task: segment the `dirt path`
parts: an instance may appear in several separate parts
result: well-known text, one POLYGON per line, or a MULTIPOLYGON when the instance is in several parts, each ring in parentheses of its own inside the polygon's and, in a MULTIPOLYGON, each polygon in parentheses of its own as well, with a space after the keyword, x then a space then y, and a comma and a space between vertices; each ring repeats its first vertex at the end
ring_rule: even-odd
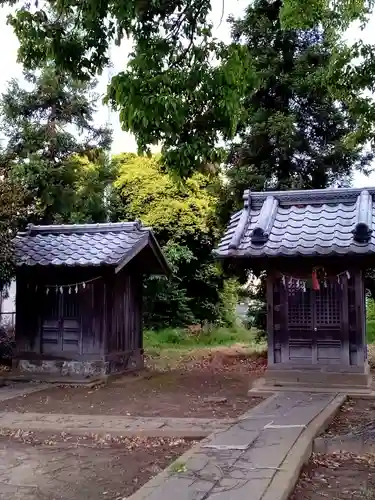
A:
POLYGON ((49 387, 48 384, 42 384, 20 383, 13 383, 0 387, 0 409, 2 406, 2 402, 7 401, 14 398, 22 398, 26 395, 45 390, 49 387))
POLYGON ((252 373, 248 365, 237 359, 230 357, 231 365, 219 363, 218 369, 210 364, 209 369, 171 371, 163 373, 148 373, 146 377, 123 377, 112 381, 106 386, 90 389, 83 387, 46 387, 24 384, 0 389, 0 500, 125 500, 144 484, 192 446, 194 442, 174 436, 169 438, 123 437, 102 436, 108 431, 120 435, 125 424, 134 427, 134 434, 147 425, 155 430, 171 427, 169 437, 181 426, 200 427, 204 436, 213 430, 225 430, 230 423, 227 419, 234 419, 259 403, 261 399, 248 397, 247 393, 252 379, 257 377, 257 373, 252 373), (242 368, 237 371, 236 362, 242 368), (69 431, 74 431, 74 437, 69 431))
POLYGON ((233 424, 237 420, 225 419, 218 419, 151 417, 124 417, 101 415, 48 414, 34 413, 0 412, 0 436, 2 430, 43 431, 66 433, 71 433, 75 435, 88 435, 95 434, 117 436, 138 436, 161 437, 166 436, 197 437, 201 438, 207 436, 213 432, 224 429, 233 424))
POLYGON ((148 440, 133 440, 119 446, 106 448, 75 446, 67 447, 35 445, 2 438, 0 442, 0 500, 124 500, 150 478, 159 472, 191 446, 191 442, 170 439, 148 440))
POLYGON ((52 387, 43 391, 22 396, 0 403, 0 411, 32 412, 52 414, 59 413, 91 415, 108 415, 165 417, 233 418, 240 415, 251 407, 259 403, 259 399, 247 397, 247 393, 251 382, 251 374, 245 374, 171 371, 164 373, 156 372, 147 374, 146 378, 124 376, 96 389, 90 389, 83 387, 52 387))
POLYGON ((289 500, 321 500, 325 499, 340 500, 373 500, 375 497, 375 458, 373 455, 363 456, 357 456, 353 454, 345 453, 338 453, 334 455, 320 455, 314 454, 311 458, 309 462, 305 467, 296 487, 295 491, 289 500))

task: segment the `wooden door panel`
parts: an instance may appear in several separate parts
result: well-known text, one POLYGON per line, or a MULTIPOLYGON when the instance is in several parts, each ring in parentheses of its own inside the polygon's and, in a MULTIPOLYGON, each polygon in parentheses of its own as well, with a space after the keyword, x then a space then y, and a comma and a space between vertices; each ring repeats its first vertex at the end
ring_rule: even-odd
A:
POLYGON ((58 321, 51 320, 47 320, 43 322, 42 329, 42 340, 41 338, 42 343, 41 348, 42 348, 42 352, 47 353, 51 353, 55 352, 59 350, 59 325, 58 321))
POLYGON ((287 329, 288 333, 287 344, 287 348, 284 349, 283 362, 291 362, 299 364, 311 364, 313 355, 313 314, 311 290, 305 290, 288 287, 287 304, 287 329))
POLYGON ((340 364, 342 357, 342 344, 341 340, 323 339, 317 339, 316 343, 317 345, 317 361, 322 363, 326 362, 330 364, 340 364))
POLYGON ((341 330, 342 314, 341 308, 342 294, 341 286, 336 282, 330 282, 326 287, 322 287, 321 290, 315 292, 315 303, 314 326, 316 327, 318 332, 322 331, 332 332, 341 330))
POLYGON ((299 290, 288 294, 288 329, 290 332, 303 330, 304 331, 312 331, 313 316, 311 300, 312 302, 311 290, 299 290))
POLYGON ((79 294, 71 294, 51 293, 46 297, 42 321, 41 336, 41 352, 48 354, 55 354, 61 352, 79 353, 81 344, 81 324, 79 306, 79 294))
POLYGON ((343 297, 343 291, 340 283, 334 280, 325 285, 321 284, 321 289, 316 291, 309 288, 305 291, 300 289, 287 286, 288 293, 287 298, 287 334, 286 345, 283 350, 283 362, 289 362, 297 364, 341 364, 343 353, 342 345, 343 297))
POLYGON ((289 360, 293 362, 311 363, 312 357, 312 352, 313 344, 312 339, 289 339, 289 360))
POLYGON ((343 354, 342 343, 342 327, 343 315, 342 310, 343 294, 348 292, 343 290, 342 285, 335 280, 332 280, 316 292, 315 299, 314 324, 316 336, 317 356, 317 363, 334 365, 341 363, 343 354))
POLYGON ((64 319, 62 329, 62 347, 63 351, 75 352, 79 351, 80 345, 81 329, 79 321, 74 319, 67 319, 69 320, 64 319))

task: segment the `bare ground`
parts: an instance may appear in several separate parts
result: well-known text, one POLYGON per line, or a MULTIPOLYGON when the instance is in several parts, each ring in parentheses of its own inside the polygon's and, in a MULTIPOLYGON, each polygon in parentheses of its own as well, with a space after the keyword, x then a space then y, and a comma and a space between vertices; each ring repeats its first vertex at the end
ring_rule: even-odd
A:
POLYGON ((163 359, 157 357, 148 358, 148 365, 164 363, 164 370, 149 369, 137 375, 126 375, 111 381, 105 386, 95 388, 59 386, 20 397, 0 403, 0 410, 7 411, 49 413, 93 414, 144 416, 222 418, 234 418, 261 402, 259 398, 251 398, 246 395, 252 383, 256 380, 265 368, 265 355, 248 351, 239 345, 231 348, 200 349, 193 352, 173 352, 173 364, 176 368, 170 369, 169 362, 172 356, 164 355, 163 359))
POLYGON ((0 403, 1 411, 51 413, 124 415, 176 417, 233 418, 243 413, 260 402, 259 398, 251 398, 246 395, 250 384, 250 375, 245 375, 192 372, 167 372, 165 373, 148 373, 145 378, 125 377, 115 380, 104 386, 92 389, 81 387, 53 387, 49 389, 19 397, 0 403), (212 397, 220 399, 212 401, 212 397))
POLYGON ((348 435, 364 435, 365 433, 368 438, 372 434, 375 439, 375 399, 365 399, 349 398, 342 406, 340 410, 324 434, 325 436, 348 435))
POLYGON ((124 500, 193 445, 191 440, 161 438, 155 439, 133 438, 125 438, 115 441, 107 441, 104 445, 93 438, 71 438, 67 435, 51 436, 41 433, 14 433, 10 436, 0 437, 0 500, 61 500, 124 500))
POLYGON ((290 500, 320 500, 324 499, 335 500, 375 500, 375 455, 358 456, 346 453, 332 455, 321 455, 313 454, 308 464, 304 468, 293 495, 290 498, 290 500))

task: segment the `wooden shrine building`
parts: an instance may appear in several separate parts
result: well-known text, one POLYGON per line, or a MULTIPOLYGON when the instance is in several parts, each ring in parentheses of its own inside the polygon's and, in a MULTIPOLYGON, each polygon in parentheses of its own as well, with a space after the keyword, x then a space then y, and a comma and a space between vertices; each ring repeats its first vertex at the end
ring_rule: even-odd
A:
POLYGON ((254 193, 245 191, 243 209, 232 216, 227 230, 215 252, 216 257, 258 272, 265 270, 267 274, 267 307, 268 363, 266 382, 272 385, 305 384, 362 387, 370 383, 366 344, 365 297, 364 270, 375 267, 375 189, 336 189, 254 193))
POLYGON ((136 222, 78 225, 29 226, 26 232, 18 234, 15 239, 16 285, 16 351, 13 364, 20 372, 45 373, 52 375, 91 378, 143 367, 142 324, 142 278, 148 274, 167 274, 169 267, 151 230, 136 222))

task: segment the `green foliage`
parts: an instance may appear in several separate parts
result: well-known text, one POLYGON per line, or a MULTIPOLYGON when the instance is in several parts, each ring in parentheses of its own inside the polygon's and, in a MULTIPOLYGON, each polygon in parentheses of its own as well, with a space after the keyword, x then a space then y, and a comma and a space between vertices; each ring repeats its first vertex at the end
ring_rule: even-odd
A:
POLYGON ((375 320, 368 320, 366 326, 366 333, 367 343, 370 344, 374 344, 375 342, 375 320))
POLYGON ((298 0, 284 0, 281 15, 282 26, 286 29, 306 29, 314 27, 320 24, 329 24, 333 22, 342 29, 346 28, 354 21, 358 20, 365 22, 372 11, 375 4, 373 0, 340 0, 332 2, 328 0, 305 0, 303 3, 298 0))
POLYGON ((0 291, 4 286, 9 284, 14 275, 13 252, 13 247, 12 240, 26 216, 25 201, 25 194, 21 186, 13 180, 9 174, 8 167, 5 162, 0 159, 0 244, 1 248, 0 259, 0 291))
POLYGON ((366 332, 367 344, 371 344, 375 343, 375 302, 373 298, 367 298, 366 303, 366 332))
POLYGON ((193 324, 196 320, 190 306, 191 300, 188 295, 187 289, 179 275, 179 269, 187 265, 194 257, 193 253, 185 246, 181 246, 172 242, 167 242, 163 249, 167 259, 172 269, 172 277, 156 276, 152 276, 145 281, 144 319, 146 326, 162 328, 166 325, 180 325, 193 324))
MULTIPOLYGON (((108 2, 97 0, 48 0, 43 3, 12 0, 1 0, 2 4, 15 5, 15 12, 9 19, 20 41, 19 57, 27 69, 34 69, 53 59, 61 71, 71 73, 80 79, 89 79, 108 64, 108 47, 114 41, 119 44, 126 35, 134 41, 133 51, 126 69, 114 77, 108 89, 108 100, 119 112, 123 128, 135 133, 140 151, 145 152, 156 142, 162 143, 164 161, 170 170, 185 175, 217 166, 223 158, 222 151, 217 149, 218 139, 230 140, 250 124, 247 100, 262 90, 264 81, 259 71, 260 60, 238 39, 227 45, 214 39, 208 18, 211 8, 211 0, 179 0, 172 2, 133 0, 112 0, 108 2)), ((285 0, 265 2, 270 9, 276 6, 281 25, 290 41, 290 31, 302 39, 309 30, 326 29, 328 46, 326 52, 329 62, 318 72, 308 73, 316 54, 307 55, 304 66, 300 60, 294 78, 302 82, 282 80, 281 85, 292 85, 291 90, 306 83, 315 89, 315 98, 322 90, 331 92, 332 102, 338 100, 345 103, 349 119, 355 118, 355 125, 349 131, 344 129, 337 141, 342 148, 354 149, 374 136, 375 109, 372 103, 361 98, 363 92, 372 88, 374 77, 374 49, 360 42, 349 48, 343 41, 343 33, 350 23, 357 20, 366 22, 375 0, 341 0, 333 2, 326 0, 285 0)), ((279 120, 273 119, 273 132, 287 148, 296 120, 280 111, 279 120)), ((265 28, 264 21, 254 25, 258 33, 265 28)), ((249 0, 249 10, 255 5, 249 0)))
POLYGON ((212 259, 211 251, 220 233, 215 214, 218 184, 216 180, 200 173, 196 173, 185 182, 179 181, 164 170, 159 157, 141 157, 134 154, 122 154, 113 159, 119 177, 115 183, 120 200, 115 218, 127 220, 139 219, 147 226, 152 227, 172 267, 172 278, 152 277, 146 281, 145 294, 145 319, 146 325, 160 328, 166 325, 184 325, 202 321, 229 323, 233 317, 231 310, 235 303, 236 287, 232 281, 225 284, 224 275, 217 262, 212 259))
MULTIPOLYGON (((178 322, 227 316, 220 302, 223 274, 209 255, 219 227, 213 215, 218 202, 215 175, 219 164, 225 162, 227 183, 220 196, 220 214, 223 221, 240 203, 243 189, 323 187, 349 183, 354 168, 367 166, 372 156, 363 153, 363 146, 374 140, 375 106, 371 99, 363 97, 374 85, 374 47, 360 42, 349 47, 343 40, 343 32, 353 20, 366 21, 374 0, 305 0, 257 0, 250 2, 243 20, 232 21, 233 39, 228 45, 213 39, 209 18, 211 0, 179 0, 172 2, 133 0, 103 2, 98 0, 48 0, 42 4, 13 0, 0 0, 17 8, 9 19, 20 41, 19 57, 26 69, 33 70, 54 61, 54 72, 58 79, 69 74, 80 81, 88 81, 106 66, 109 43, 131 37, 134 43, 129 63, 124 71, 114 77, 108 89, 107 101, 119 112, 123 128, 135 134, 140 152, 148 152, 151 144, 162 143, 162 164, 147 166, 143 158, 129 177, 123 168, 117 186, 121 198, 113 217, 142 219, 153 227, 174 264, 174 274, 171 283, 158 279, 147 284, 161 303, 149 304, 150 321, 164 321, 163 310, 177 310, 178 322), (185 186, 166 174, 166 170, 189 178, 185 186), (217 147, 220 139, 232 145, 227 159, 225 149, 217 147)), ((93 211, 92 207, 73 209, 76 190, 75 171, 71 164, 71 153, 81 153, 69 144, 70 137, 64 136, 60 141, 70 154, 51 168, 56 144, 54 112, 49 116, 47 129, 40 133, 36 119, 30 127, 25 120, 17 125, 18 110, 13 116, 15 137, 24 137, 21 153, 17 152, 17 168, 36 198, 41 221, 55 220, 58 212, 61 220, 76 220, 80 211, 93 211), (62 185, 66 186, 63 197, 57 197, 62 185), (48 131, 48 140, 40 139, 48 131), (48 143, 46 159, 44 142, 48 143)), ((24 96, 16 88, 11 111, 24 96)), ((135 160, 125 158, 118 163, 132 164, 135 160)))
POLYGON ((11 81, 7 90, 2 96, 0 103, 2 118, 2 130, 7 139, 4 155, 12 167, 12 175, 23 186, 28 195, 29 204, 33 207, 30 217, 32 221, 44 223, 78 221, 87 220, 97 222, 104 219, 103 194, 104 187, 113 179, 108 161, 104 152, 110 145, 110 134, 107 129, 94 127, 92 123, 97 96, 91 93, 95 83, 82 83, 59 72, 53 64, 49 64, 40 71, 25 74, 29 89, 24 88, 15 80, 11 81))
POLYGON ((226 46, 208 41, 205 35, 199 47, 192 49, 190 57, 182 57, 186 49, 179 45, 177 55, 172 55, 176 48, 158 52, 153 42, 146 44, 140 43, 133 55, 133 59, 127 70, 114 77, 109 88, 107 100, 120 112, 120 118, 123 128, 134 133, 137 139, 140 151, 148 153, 150 144, 162 143, 163 158, 168 167, 182 176, 186 176, 220 162, 222 158, 217 146, 220 136, 227 140, 234 137, 240 121, 246 112, 241 97, 249 85, 254 85, 251 64, 244 49, 239 46, 226 46), (168 71, 160 71, 167 59, 179 61, 171 64, 172 68, 168 71), (220 59, 221 64, 212 66, 212 58, 220 59), (146 70, 148 78, 144 78, 146 70))
POLYGON ((214 224, 215 220, 216 195, 214 183, 207 176, 197 173, 184 184, 164 172, 160 164, 160 157, 154 156, 149 158, 132 154, 117 155, 113 160, 115 165, 119 170, 119 175, 115 185, 120 191, 124 213, 131 219, 140 218, 144 224, 151 226, 161 239, 162 244, 166 243, 172 233, 175 241, 183 241, 187 236, 194 241, 199 240, 203 243, 210 243, 219 233, 219 228, 214 224))
POLYGON ((116 177, 116 168, 109 160, 108 156, 105 152, 97 151, 93 160, 91 162, 87 156, 77 155, 71 158, 72 165, 74 165, 76 176, 74 184, 74 201, 71 212, 69 216, 69 221, 73 223, 96 223, 111 220, 113 206, 116 202, 116 197, 112 188, 112 184, 116 177))
POLYGON ((367 320, 375 320, 375 301, 371 298, 367 298, 366 303, 366 314, 367 320))
POLYGON ((257 332, 256 339, 258 342, 266 339, 267 335, 266 331, 267 323, 266 296, 266 274, 264 271, 259 277, 259 282, 256 286, 252 286, 249 291, 250 301, 248 313, 249 326, 255 328, 257 332))
POLYGON ((325 32, 318 28, 302 31, 292 30, 284 32, 280 23, 281 1, 256 0, 247 10, 242 20, 231 20, 234 41, 247 47, 256 76, 262 83, 255 93, 249 87, 245 100, 248 113, 239 130, 239 137, 231 148, 226 171, 229 180, 223 203, 228 203, 229 193, 235 194, 235 208, 242 206, 242 192, 250 186, 253 190, 303 188, 323 188, 331 185, 348 183, 354 169, 366 166, 372 160, 372 154, 363 152, 365 138, 358 135, 356 140, 349 144, 346 138, 356 135, 362 125, 352 114, 345 102, 334 98, 324 77, 330 70, 330 46, 325 32))
POLYGON ((202 346, 207 346, 212 347, 222 345, 232 345, 237 343, 254 344, 254 336, 253 332, 238 325, 234 325, 230 327, 212 327, 204 329, 197 333, 191 333, 189 330, 180 328, 167 328, 156 330, 146 330, 144 334, 144 341, 145 349, 182 348, 190 348, 202 346))
MULTIPOLYGON (((333 185, 349 185, 354 170, 363 168, 371 162, 373 154, 364 150, 367 134, 362 135, 362 121, 348 104, 343 93, 341 98, 334 97, 327 76, 331 74, 331 59, 332 37, 320 27, 302 30, 283 30, 280 20, 283 5, 282 1, 255 0, 248 8, 243 18, 231 21, 234 42, 246 45, 253 63, 254 70, 262 84, 256 92, 249 91, 245 102, 249 113, 239 132, 239 136, 231 148, 226 168, 227 182, 221 201, 221 215, 225 220, 233 209, 243 207, 242 191, 249 187, 253 190, 323 188, 333 185), (356 137, 352 143, 349 137, 356 137)), ((249 318, 258 330, 260 338, 265 338, 266 332, 265 277, 263 276, 249 309, 249 318)), ((336 78, 343 78, 343 66, 341 62, 336 71, 336 78)), ((371 109, 366 99, 362 99, 362 109, 371 109)), ((348 61, 353 53, 347 53, 348 61)), ((361 100, 358 95, 357 106, 361 100)))
POLYGON ((221 320, 224 324, 231 325, 235 324, 237 319, 236 314, 236 308, 239 300, 240 286, 238 280, 233 278, 229 278, 224 281, 222 290, 220 294, 220 305, 221 303, 220 314, 221 320))
POLYGON ((248 327, 256 329, 256 341, 259 342, 265 340, 267 337, 266 329, 267 327, 267 312, 265 298, 258 294, 261 298, 258 300, 251 300, 248 311, 247 315, 248 319, 248 327))

